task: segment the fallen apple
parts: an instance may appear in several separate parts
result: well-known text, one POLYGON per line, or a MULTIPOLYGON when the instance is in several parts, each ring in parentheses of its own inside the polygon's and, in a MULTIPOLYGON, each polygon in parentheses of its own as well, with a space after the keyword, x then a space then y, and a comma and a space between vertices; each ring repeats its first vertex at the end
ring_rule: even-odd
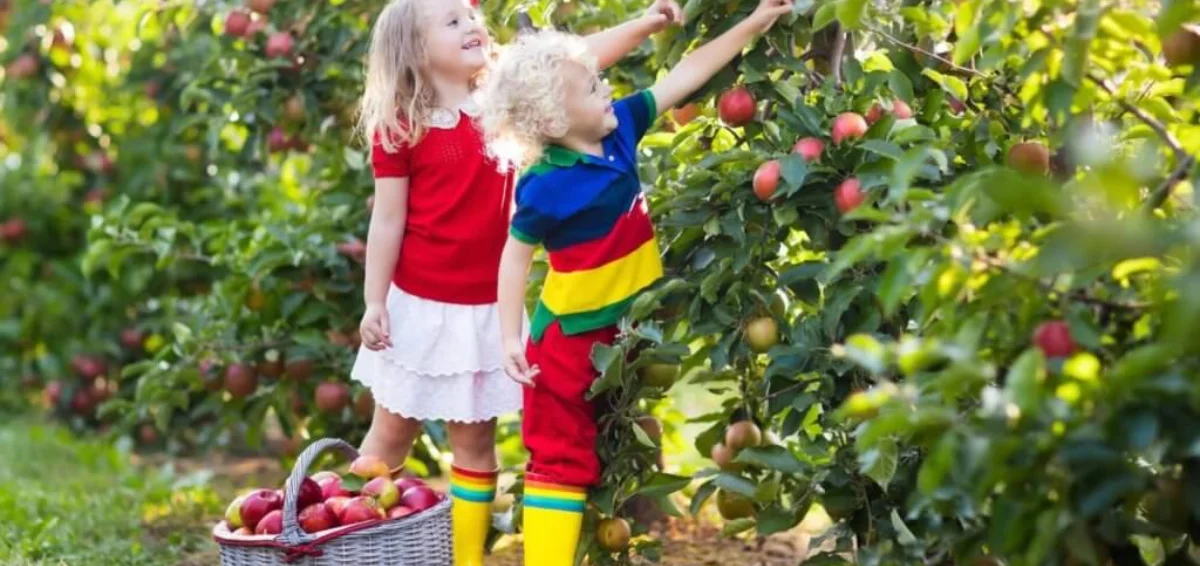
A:
POLYGON ((282 510, 276 509, 265 516, 259 521, 255 529, 255 535, 276 535, 282 533, 283 523, 282 510))
POLYGON ((400 498, 400 493, 393 481, 388 477, 376 477, 367 482, 362 489, 362 495, 375 498, 385 510, 389 509, 397 504, 400 498))
POLYGON ((348 525, 381 519, 387 516, 376 500, 372 498, 363 496, 359 496, 352 499, 346 503, 338 517, 340 525, 348 525))
POLYGON ((404 492, 401 497, 401 504, 418 512, 432 507, 440 503, 441 497, 430 488, 426 486, 417 486, 409 489, 404 492))
POLYGON ((324 503, 315 503, 302 509, 298 515, 298 522, 302 530, 308 533, 314 533, 326 530, 338 526, 338 518, 331 509, 324 503))
POLYGON ((283 498, 274 490, 260 489, 246 495, 240 506, 239 511, 243 526, 257 531, 258 524, 270 513, 283 507, 283 498))

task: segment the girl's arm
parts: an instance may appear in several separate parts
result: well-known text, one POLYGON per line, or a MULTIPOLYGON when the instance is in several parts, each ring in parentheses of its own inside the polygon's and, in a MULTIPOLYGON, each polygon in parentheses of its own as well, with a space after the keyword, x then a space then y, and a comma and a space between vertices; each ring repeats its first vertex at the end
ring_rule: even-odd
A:
POLYGON ((597 63, 600 69, 606 69, 619 61, 651 35, 663 29, 672 22, 679 24, 683 23, 683 11, 674 0, 657 0, 644 16, 629 21, 623 24, 583 37, 592 54, 597 57, 597 63))
POLYGON ((499 271, 498 296, 498 308, 503 342, 505 370, 512 379, 528 386, 533 386, 532 378, 537 374, 537 369, 531 369, 525 357, 522 337, 527 279, 535 248, 509 235, 503 251, 499 271))
POLYGON ((405 178, 378 178, 375 184, 375 202, 370 221, 366 249, 364 298, 367 306, 384 306, 386 300, 399 254, 406 223, 409 179, 405 178))
POLYGON ((755 38, 769 29, 779 17, 792 11, 792 0, 760 0, 759 6, 745 19, 720 36, 689 54, 651 89, 659 112, 676 106, 687 96, 701 87, 736 56, 755 38))

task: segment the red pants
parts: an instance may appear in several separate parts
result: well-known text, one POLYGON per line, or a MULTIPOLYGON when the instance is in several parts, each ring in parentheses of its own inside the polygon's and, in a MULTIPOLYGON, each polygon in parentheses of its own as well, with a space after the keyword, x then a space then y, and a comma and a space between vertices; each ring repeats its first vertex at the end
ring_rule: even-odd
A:
POLYGON ((541 372, 533 379, 537 387, 525 388, 522 433, 524 443, 531 456, 526 472, 546 482, 579 487, 590 487, 599 484, 601 468, 595 448, 597 433, 594 404, 584 398, 598 375, 591 361, 592 347, 598 343, 612 345, 618 332, 614 326, 582 334, 565 336, 557 321, 547 328, 540 342, 529 342, 526 354, 528 362, 539 367, 541 372))

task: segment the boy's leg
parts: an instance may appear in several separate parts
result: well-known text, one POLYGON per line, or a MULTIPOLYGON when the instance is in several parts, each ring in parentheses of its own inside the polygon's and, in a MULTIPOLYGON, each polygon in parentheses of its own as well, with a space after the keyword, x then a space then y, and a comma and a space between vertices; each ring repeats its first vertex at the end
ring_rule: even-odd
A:
POLYGON ((491 506, 495 496, 498 471, 495 443, 495 420, 481 423, 448 423, 448 435, 454 457, 451 482, 454 566, 483 566, 484 548, 491 523, 491 506))
POLYGON ((591 360, 591 350, 596 343, 611 344, 615 338, 616 329, 605 329, 575 336, 565 336, 556 322, 548 328, 540 342, 529 346, 528 360, 539 367, 540 373, 535 379, 536 387, 525 389, 525 412, 522 426, 523 440, 531 455, 527 469, 524 508, 525 563, 531 566, 569 566, 573 565, 586 505, 587 489, 600 480, 600 463, 595 450, 597 431, 594 406, 585 397, 596 376, 591 360))

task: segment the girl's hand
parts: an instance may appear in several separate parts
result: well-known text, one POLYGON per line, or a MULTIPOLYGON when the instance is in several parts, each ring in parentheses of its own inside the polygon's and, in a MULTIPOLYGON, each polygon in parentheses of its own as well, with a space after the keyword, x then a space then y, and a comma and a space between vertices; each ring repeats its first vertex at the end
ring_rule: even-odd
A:
POLYGON ((758 24, 759 33, 765 33, 774 25, 778 18, 792 11, 793 7, 793 0, 761 0, 758 6, 748 19, 758 24))
POLYGON ((503 362, 505 371, 510 378, 524 386, 535 387, 533 379, 540 371, 538 367, 531 367, 525 356, 525 348, 520 340, 506 340, 504 358, 503 362))
POLYGON ((673 23, 677 25, 683 25, 684 21, 684 12, 675 0, 656 0, 648 10, 645 17, 652 20, 653 26, 652 25, 653 32, 658 32, 664 29, 673 23))
POLYGON ((389 319, 385 305, 376 303, 368 304, 360 326, 360 333, 363 343, 369 350, 376 351, 387 349, 393 346, 390 338, 389 319))

